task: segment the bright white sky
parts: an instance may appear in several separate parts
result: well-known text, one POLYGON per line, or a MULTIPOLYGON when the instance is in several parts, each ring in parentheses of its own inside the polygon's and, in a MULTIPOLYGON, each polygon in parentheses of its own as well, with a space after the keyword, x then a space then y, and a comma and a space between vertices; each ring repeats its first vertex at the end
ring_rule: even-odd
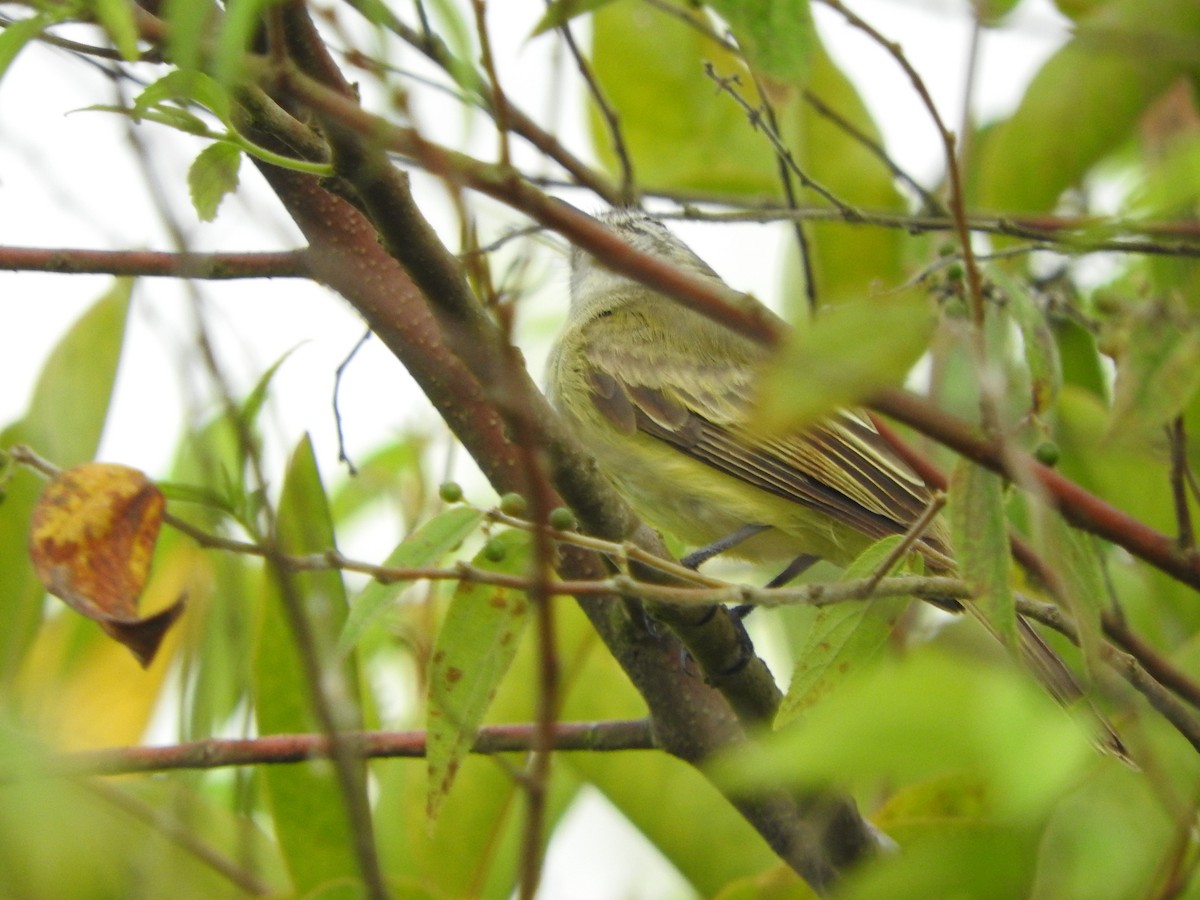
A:
MULTIPOLYGON (((102 74, 51 49, 33 46, 19 57, 0 88, 0 244, 43 247, 171 249, 131 160, 124 124, 116 117, 96 112, 65 113, 114 100, 102 74)), ((339 475, 330 402, 334 371, 363 331, 346 304, 322 289, 298 281, 199 283, 223 365, 242 393, 268 364, 295 348, 281 371, 267 425, 276 473, 300 432, 311 431, 326 479, 339 475)), ((185 417, 209 410, 210 395, 191 349, 192 324, 181 288, 167 280, 145 280, 138 285, 114 409, 100 455, 163 476, 185 417)), ((568 885, 575 900, 676 896, 686 890, 668 868, 642 865, 648 848, 629 837, 630 829, 593 796, 572 814, 552 849, 543 896, 556 897, 568 885), (603 853, 603 869, 585 872, 587 859, 560 848, 576 844, 570 835, 600 829, 608 839, 627 841, 628 871, 612 869, 613 854, 603 853)), ((108 279, 0 273, 0 426, 23 413, 39 363, 70 323, 107 287, 108 279)), ((243 167, 244 190, 226 202, 216 223, 198 224, 179 183, 200 144, 145 127, 153 165, 194 250, 270 250, 299 246, 298 235, 249 165, 243 167)), ((967 0, 849 0, 854 11, 900 43, 929 86, 945 120, 957 124, 961 117, 970 32, 967 0)), ((815 11, 824 40, 857 83, 882 127, 891 154, 911 173, 930 180, 939 170, 939 146, 908 83, 883 52, 818 4, 815 11)), ((1004 32, 984 34, 974 100, 975 113, 984 119, 1009 112, 1038 66, 1068 35, 1067 24, 1046 0, 1024 0, 1004 32)), ((343 384, 342 404, 350 450, 359 456, 412 423, 433 418, 401 367, 374 341, 359 354, 343 384)), ((547 106, 545 68, 550 39, 525 40, 543 7, 540 0, 502 0, 490 20, 502 83, 525 108, 538 116, 547 106)), ((769 300, 777 283, 777 247, 737 236, 736 229, 693 226, 678 230, 731 284, 769 300)), ((557 260, 544 271, 544 303, 524 316, 523 327, 540 343, 556 327, 566 268, 557 260)), ((570 145, 586 156, 576 83, 566 83, 560 123, 570 145)), ((434 136, 458 145, 464 120, 422 107, 434 136)), ((489 157, 496 143, 487 128, 475 127, 471 152, 489 157)), ((392 544, 360 537, 351 554, 380 557, 392 544)), ((454 222, 443 204, 433 216, 453 240, 454 222)), ((427 196, 442 203, 436 187, 427 196)))

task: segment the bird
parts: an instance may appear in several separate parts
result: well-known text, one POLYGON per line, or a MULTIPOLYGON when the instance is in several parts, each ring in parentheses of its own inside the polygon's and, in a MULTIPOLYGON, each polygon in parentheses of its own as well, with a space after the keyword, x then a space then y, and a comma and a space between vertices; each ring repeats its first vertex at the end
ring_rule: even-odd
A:
MULTIPOLYGON (((628 277, 605 268, 581 248, 571 250, 570 312, 548 363, 548 397, 618 489, 649 523, 696 547, 717 548, 758 563, 804 556, 845 565, 872 542, 907 530, 928 508, 932 495, 923 481, 903 462, 862 411, 843 409, 800 433, 763 438, 751 426, 757 381, 771 354, 766 347, 628 277)), ((635 248, 725 287, 721 277, 655 217, 620 207, 601 219, 635 248)), ((934 520, 917 541, 917 549, 937 568, 949 568, 949 540, 942 520, 934 520)), ((759 303, 741 294, 743 304, 759 303)))
MULTIPOLYGON (((617 489, 646 522, 698 549, 683 560, 696 566, 719 552, 758 563, 787 563, 770 587, 782 584, 818 558, 844 567, 875 540, 912 531, 912 549, 933 573, 956 573, 948 529, 940 517, 927 515, 934 498, 929 487, 900 457, 862 410, 841 409, 799 432, 766 436, 753 426, 756 386, 772 355, 769 348, 627 276, 608 269, 581 247, 571 248, 569 315, 546 364, 548 399, 617 489)), ((633 208, 617 208, 598 217, 631 247, 726 288, 720 276, 657 218, 633 208)), ((1055 698, 1068 707, 1084 696, 1070 669, 1024 618, 1018 618, 1017 636, 1024 663, 1055 698)), ((1124 757, 1120 737, 1097 712, 1105 748, 1124 757)), ((761 316, 775 316, 751 296, 737 294, 735 300, 761 316)), ((996 630, 968 602, 968 606, 995 636, 996 630)))

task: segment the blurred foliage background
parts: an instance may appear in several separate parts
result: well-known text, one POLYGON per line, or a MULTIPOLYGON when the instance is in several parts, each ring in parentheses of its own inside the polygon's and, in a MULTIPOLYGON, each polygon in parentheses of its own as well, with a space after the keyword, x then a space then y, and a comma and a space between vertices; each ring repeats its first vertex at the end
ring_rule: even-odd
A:
MULTIPOLYGON (((1193 0, 1058 0, 1071 30, 1008 116, 984 122, 942 109, 981 278, 984 318, 973 315, 969 263, 955 235, 954 180, 943 157, 936 178, 899 171, 854 84, 865 76, 829 56, 807 4, 619 2, 552 3, 530 45, 564 41, 558 23, 572 28, 597 89, 559 95, 544 117, 546 134, 567 108, 588 125, 591 146, 570 146, 602 183, 668 216, 759 223, 751 238, 780 244, 774 305, 803 331, 814 307, 850 303, 839 328, 820 332, 831 369, 919 336, 918 361, 907 385, 971 423, 988 399, 1006 448, 1028 452, 1144 524, 1179 539, 1180 554, 1194 559, 1200 334, 1196 268, 1200 146, 1196 101, 1200 10, 1193 0), (883 318, 877 304, 919 295, 938 318, 883 318), (797 247, 787 217, 802 223, 807 259, 797 247)), ((146 282, 115 278, 38 365, 26 413, 0 430, 0 894, 9 897, 363 896, 363 816, 388 890, 398 897, 508 897, 521 886, 530 754, 468 755, 477 724, 534 722, 542 669, 522 592, 454 578, 381 583, 338 569, 281 573, 263 555, 205 546, 167 525, 140 606, 151 614, 186 596, 186 610, 146 669, 95 624, 48 597, 27 559, 29 520, 46 477, 8 451, 21 444, 62 469, 95 458, 126 357, 131 304, 151 302, 146 282), (327 759, 105 776, 99 758, 72 752, 331 730, 429 730, 429 760, 380 760, 348 771, 327 759)), ((550 880, 543 896, 810 897, 811 893, 722 794, 765 787, 838 784, 899 847, 849 874, 836 891, 845 897, 1170 897, 1195 895, 1198 746, 1118 677, 1128 651, 1162 679, 1188 718, 1200 715, 1197 591, 1116 547, 1067 528, 1042 504, 1006 485, 968 494, 955 454, 908 430, 921 451, 960 477, 951 504, 1015 527, 1067 582, 1084 653, 1052 635, 1124 738, 1136 767, 1094 752, 1086 724, 1065 715, 972 623, 902 612, 895 602, 759 611, 750 627, 787 694, 776 731, 703 772, 654 749, 558 752, 545 788, 546 842, 598 795, 645 841, 612 847, 585 830, 564 858, 598 860, 612 881, 550 880), (1101 634, 1101 615, 1114 616, 1144 643, 1116 650, 1101 634), (649 852, 657 861, 655 882, 618 874, 649 852)), ((335 453, 299 433, 271 437, 270 410, 300 359, 279 358, 244 392, 203 344, 211 283, 192 291, 188 363, 205 399, 187 401, 172 461, 154 476, 175 514, 207 534, 296 554, 369 546, 374 564, 445 567, 457 560, 516 578, 529 570, 527 534, 484 513, 497 498, 430 417, 382 439, 345 471, 335 453), (463 478, 466 504, 437 489, 448 471, 463 478)), ((276 3, 4 3, 0 72, 12 79, 29 56, 50 52, 94 81, 93 114, 178 137, 194 161, 128 144, 148 183, 190 193, 198 217, 220 221, 239 200, 266 222, 276 215, 245 183, 251 157, 288 166, 241 133, 229 108, 263 74, 262 29, 276 3)), ((505 4, 329 2, 307 4, 369 108, 390 120, 458 136, 458 149, 497 158, 487 107, 494 101, 477 14, 506 16, 505 4)), ((429 178, 419 189, 457 252, 495 245, 473 282, 536 366, 561 312, 557 249, 503 205, 460 189, 429 178)), ((560 720, 605 723, 645 717, 643 700, 573 602, 555 597, 560 720)), ((587 210, 603 202, 539 151, 513 137, 512 159, 534 184, 587 210)), ((979 32, 1003 32, 1019 2, 962 1, 979 32)), ((796 385, 783 404, 829 409, 821 380, 796 385)), ((4 296, 5 329, 20 329, 23 305, 40 301, 15 289, 4 296)), ((364 402, 384 418, 405 392, 372 384, 364 402)), ((858 397, 898 377, 883 365, 862 367, 858 397)), ((276 316, 289 318, 286 280, 261 287, 276 316)), ((820 21, 858 29, 855 14, 826 1, 820 21)), ((982 552, 1010 571, 1003 527, 982 552)), ((819 565, 804 577, 817 583, 855 575, 819 565)), ((269 233, 222 249, 273 249, 269 233)), ((884 78, 909 79, 901 48, 884 78)), ((760 583, 764 574, 728 566, 723 576, 760 583)), ((0 247, 4 269, 35 268, 0 247)), ((1016 587, 1039 591, 1013 569, 1016 587)), ((926 114, 911 127, 937 130, 926 114)))

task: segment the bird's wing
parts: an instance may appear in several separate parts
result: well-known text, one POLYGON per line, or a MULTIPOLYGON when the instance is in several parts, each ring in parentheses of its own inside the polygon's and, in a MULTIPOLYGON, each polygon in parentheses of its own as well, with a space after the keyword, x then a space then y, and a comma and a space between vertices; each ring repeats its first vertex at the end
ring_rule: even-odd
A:
POLYGON ((930 498, 926 486, 908 469, 864 417, 843 410, 800 434, 776 439, 760 438, 743 425, 750 416, 756 376, 766 354, 754 344, 722 331, 688 328, 689 342, 663 340, 646 321, 630 321, 634 311, 617 310, 590 323, 581 347, 594 406, 613 426, 629 434, 640 432, 669 444, 706 465, 777 496, 824 513, 874 539, 905 531, 925 510, 930 498))

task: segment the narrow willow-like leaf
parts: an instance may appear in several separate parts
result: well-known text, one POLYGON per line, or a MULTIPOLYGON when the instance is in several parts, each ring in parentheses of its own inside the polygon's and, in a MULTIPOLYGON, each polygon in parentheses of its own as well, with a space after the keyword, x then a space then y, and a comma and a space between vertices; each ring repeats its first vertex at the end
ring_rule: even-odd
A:
MULTIPOLYGON (((305 894, 341 879, 357 879, 359 871, 349 835, 345 800, 331 764, 323 762, 300 766, 267 766, 264 773, 274 828, 289 869, 296 894, 305 894)), ((315 729, 312 698, 292 625, 284 607, 284 586, 273 573, 263 580, 264 605, 254 664, 255 712, 260 734, 301 733, 315 729)), ((336 663, 331 645, 346 616, 346 599, 340 571, 326 570, 288 574, 287 590, 307 611, 324 689, 340 698, 337 707, 341 728, 358 728, 357 694, 352 667, 336 663)), ((280 550, 297 554, 319 552, 335 546, 332 522, 309 439, 303 438, 292 456, 282 489, 278 514, 280 550)))
POLYGON ((1011 558, 1007 524, 1004 507, 1004 487, 1000 477, 964 459, 956 467, 951 479, 948 502, 948 517, 955 556, 962 575, 978 594, 968 602, 1011 651, 1017 648, 1015 598, 1010 584, 1011 558))
MULTIPOLYGON (((816 611, 802 646, 795 648, 796 661, 788 691, 776 715, 775 728, 783 726, 832 693, 849 677, 875 658, 885 645, 897 618, 908 602, 908 598, 891 597, 841 603, 823 607, 816 611)), ((869 547, 844 570, 842 581, 871 577, 903 538, 897 535, 879 541, 869 547)))
POLYGON ((90 461, 94 454, 106 419, 124 338, 132 280, 119 278, 109 290, 67 333, 50 354, 38 378, 23 425, 37 450, 58 465, 64 467, 90 461))
MULTIPOLYGON (((91 461, 97 448, 110 405, 115 377, 123 346, 132 281, 119 279, 68 331, 50 353, 40 373, 24 418, 0 432, 0 449, 25 442, 63 467, 91 461)), ((4 503, 0 511, 0 578, 5 600, 0 605, 0 681, 7 681, 18 669, 42 620, 44 591, 30 564, 27 549, 30 517, 44 480, 33 473, 18 468, 6 484, 4 503)))
MULTIPOLYGON (((526 789, 507 763, 470 753, 458 769, 453 790, 443 800, 437 820, 430 822, 424 812, 429 788, 426 767, 418 764, 376 766, 380 808, 395 811, 380 818, 380 848, 388 872, 403 872, 435 897, 511 897, 519 877, 520 848, 527 834, 524 817, 526 789)), ((555 599, 555 636, 560 660, 570 662, 561 667, 562 720, 596 720, 633 717, 644 714, 644 704, 596 635, 595 630, 576 604, 555 599)), ((536 685, 541 664, 535 641, 524 641, 488 712, 488 719, 495 722, 532 722, 536 716, 536 685)), ((579 787, 579 780, 567 769, 565 756, 557 756, 547 798, 547 833, 553 833, 554 824, 579 787)), ((568 754, 573 757, 594 755, 629 758, 629 754, 568 754)))
POLYGON ((200 72, 183 71, 175 69, 148 85, 134 98, 133 111, 135 116, 147 116, 153 110, 164 110, 179 114, 188 114, 184 107, 194 103, 206 109, 219 119, 225 126, 232 129, 232 102, 229 92, 210 76, 200 72), (180 106, 171 105, 167 101, 176 101, 180 106))
POLYGON ((93 6, 97 18, 102 25, 123 59, 132 62, 138 59, 138 32, 130 5, 122 0, 94 0, 93 6))
POLYGON ((28 17, 10 22, 0 32, 0 79, 4 75, 8 68, 19 53, 31 41, 35 39, 49 26, 56 22, 57 18, 43 13, 39 13, 28 17))
MULTIPOLYGON (((446 510, 425 523, 402 541, 384 561, 383 566, 407 568, 435 565, 456 548, 479 527, 484 513, 464 506, 456 506, 446 510)), ((374 580, 363 590, 354 603, 338 641, 338 652, 347 653, 357 645, 369 629, 388 613, 396 597, 410 582, 400 581, 385 584, 374 580)))
MULTIPOLYGON (((516 655, 529 613, 529 601, 522 591, 463 580, 455 591, 433 649, 428 675, 427 744, 426 750, 428 775, 427 814, 434 820, 465 756, 469 751, 500 683, 516 655)), ((530 556, 530 537, 527 532, 511 530, 494 537, 504 549, 503 559, 495 561, 482 551, 472 563, 481 569, 515 575, 527 575, 530 556)))

